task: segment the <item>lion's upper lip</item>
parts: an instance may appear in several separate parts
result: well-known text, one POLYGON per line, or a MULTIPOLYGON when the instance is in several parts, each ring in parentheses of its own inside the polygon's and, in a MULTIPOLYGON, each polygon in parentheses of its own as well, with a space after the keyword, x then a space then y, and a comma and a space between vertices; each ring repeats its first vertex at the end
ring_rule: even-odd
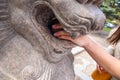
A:
MULTIPOLYGON (((82 34, 86 34, 87 31, 88 33, 91 28, 92 23, 93 25, 93 19, 88 17, 85 17, 85 15, 81 16, 80 14, 80 10, 79 12, 77 11, 74 12, 73 10, 72 12, 69 16, 69 13, 68 14, 69 10, 67 11, 61 12, 64 10, 60 10, 62 9, 57 6, 58 7, 54 7, 54 4, 50 5, 52 4, 48 2, 44 3, 49 7, 50 7, 50 9, 54 12, 52 13, 56 16, 52 17, 52 18, 50 22, 51 24, 51 21, 54 22, 53 20, 58 20, 59 23, 63 26, 64 30, 70 33, 74 33, 77 32, 78 33, 79 32, 82 36, 82 34), (67 13, 68 15, 66 15, 67 13)), ((49 30, 51 30, 51 25, 50 23, 50 28, 48 25, 49 30)), ((49 26, 49 23, 48 24, 49 26)))
POLYGON ((87 32, 89 32, 90 29, 91 29, 91 26, 92 26, 93 22, 92 19, 89 18, 81 17, 80 16, 76 18, 79 18, 79 22, 75 22, 74 19, 71 19, 71 21, 69 20, 69 22, 66 20, 63 19, 62 17, 59 16, 58 14, 56 19, 59 20, 59 22, 63 27, 65 31, 67 31, 69 33, 79 32, 80 33, 82 31, 81 36, 82 34, 86 34, 87 32), (80 18, 82 18, 81 20, 80 18), (83 31, 82 30, 83 30, 83 31))
POLYGON ((69 33, 79 32, 79 34, 82 30, 81 36, 83 34, 85 34, 90 31, 91 27, 93 24, 93 19, 91 18, 81 16, 76 14, 74 15, 75 17, 70 16, 72 17, 69 19, 62 14, 64 16, 61 17, 59 13, 57 12, 59 11, 54 11, 54 13, 56 17, 56 18, 63 27, 65 31, 67 31, 69 33))

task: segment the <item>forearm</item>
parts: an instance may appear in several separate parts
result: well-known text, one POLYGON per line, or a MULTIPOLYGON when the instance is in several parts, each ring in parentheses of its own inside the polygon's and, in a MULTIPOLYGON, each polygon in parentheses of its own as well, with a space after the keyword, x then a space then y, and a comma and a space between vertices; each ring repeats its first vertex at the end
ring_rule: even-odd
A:
POLYGON ((87 37, 86 39, 87 41, 87 45, 85 45, 83 46, 88 53, 92 56, 95 61, 96 59, 96 62, 100 64, 104 69, 114 76, 119 77, 120 79, 120 61, 115 58, 109 54, 98 44, 91 39, 87 37))
MULTIPOLYGON (((109 54, 101 47, 99 46, 101 45, 99 45, 90 38, 88 37, 90 36, 85 35, 87 36, 81 36, 74 39, 71 38, 70 34, 66 32, 64 31, 65 30, 61 31, 54 33, 54 36, 60 38, 58 39, 63 39, 71 41, 76 44, 86 49, 86 50, 96 61, 98 63, 107 71, 113 75, 119 78, 120 78, 120 61, 116 59, 109 54)), ((62 27, 60 26, 53 26, 53 29, 59 29, 62 27)))

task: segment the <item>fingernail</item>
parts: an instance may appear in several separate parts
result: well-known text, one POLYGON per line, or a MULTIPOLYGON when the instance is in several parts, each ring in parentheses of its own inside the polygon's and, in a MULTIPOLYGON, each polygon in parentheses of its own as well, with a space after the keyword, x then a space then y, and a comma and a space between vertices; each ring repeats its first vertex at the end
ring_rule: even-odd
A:
POLYGON ((56 26, 57 25, 52 25, 52 28, 55 28, 56 26))
POLYGON ((55 34, 54 32, 54 36, 57 36, 56 32, 55 34))

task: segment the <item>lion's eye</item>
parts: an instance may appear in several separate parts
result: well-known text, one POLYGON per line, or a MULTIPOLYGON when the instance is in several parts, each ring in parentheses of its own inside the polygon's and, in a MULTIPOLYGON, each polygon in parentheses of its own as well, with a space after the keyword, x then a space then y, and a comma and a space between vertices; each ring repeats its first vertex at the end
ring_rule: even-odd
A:
POLYGON ((77 0, 78 2, 83 3, 92 3, 97 0, 77 0))
POLYGON ((76 0, 81 3, 85 3, 89 0, 76 0))
POLYGON ((96 0, 98 1, 94 1, 93 4, 95 4, 99 6, 103 3, 104 0, 96 0))
POLYGON ((83 4, 88 3, 92 3, 98 5, 96 6, 100 6, 103 2, 105 0, 76 0, 80 3, 85 3, 83 4))

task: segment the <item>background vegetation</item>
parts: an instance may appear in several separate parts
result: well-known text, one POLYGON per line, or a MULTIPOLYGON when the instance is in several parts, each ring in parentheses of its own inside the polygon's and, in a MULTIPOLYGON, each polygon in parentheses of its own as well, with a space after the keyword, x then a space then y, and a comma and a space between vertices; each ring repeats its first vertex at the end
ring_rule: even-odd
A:
POLYGON ((116 25, 119 24, 120 18, 120 0, 105 0, 101 7, 101 9, 105 14, 107 18, 107 20, 105 21, 110 22, 116 24, 116 25))
MULTIPOLYGON (((106 23, 110 23, 106 25, 110 25, 112 24, 116 26, 119 24, 120 24, 120 0, 104 0, 104 1, 100 8, 101 8, 101 9, 104 13, 105 14, 107 19, 106 18, 106 23)), ((105 23, 105 26, 103 30, 107 31, 105 32, 111 32, 109 31, 113 28, 111 28, 107 26, 107 28, 105 23)))

